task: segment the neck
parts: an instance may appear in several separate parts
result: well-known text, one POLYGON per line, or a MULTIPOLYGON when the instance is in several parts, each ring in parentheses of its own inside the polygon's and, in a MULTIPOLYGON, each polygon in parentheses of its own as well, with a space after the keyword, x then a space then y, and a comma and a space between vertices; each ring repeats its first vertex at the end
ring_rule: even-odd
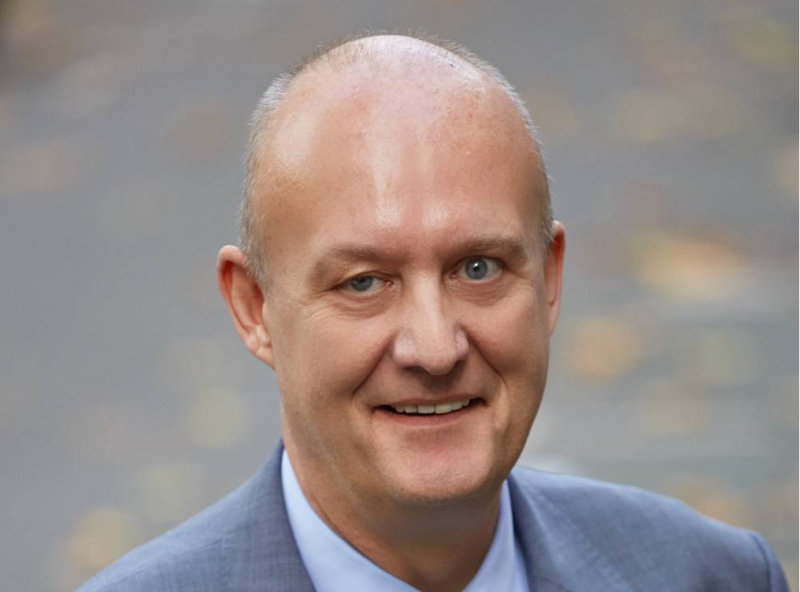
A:
POLYGON ((499 514, 500 489, 445 505, 400 504, 385 500, 363 500, 355 498, 313 479, 319 472, 303 470, 294 454, 287 448, 298 482, 305 497, 319 517, 340 536, 380 568, 418 589, 424 591, 433 590, 446 592, 463 590, 477 573, 492 542, 499 514))

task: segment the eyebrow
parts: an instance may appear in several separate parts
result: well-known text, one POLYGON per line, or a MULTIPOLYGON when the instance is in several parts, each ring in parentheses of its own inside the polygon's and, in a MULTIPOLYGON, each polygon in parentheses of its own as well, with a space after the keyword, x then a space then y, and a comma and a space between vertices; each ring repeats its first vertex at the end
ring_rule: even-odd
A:
POLYGON ((313 277, 320 277, 329 272, 330 268, 338 264, 343 264, 352 263, 360 261, 385 261, 393 258, 380 249, 370 246, 353 243, 342 243, 333 246, 313 265, 313 277))
POLYGON ((515 237, 507 236, 491 236, 493 237, 476 238, 465 241, 459 248, 459 250, 469 254, 476 254, 474 255, 499 253, 511 258, 522 258, 528 253, 522 240, 515 237))
MULTIPOLYGON (((356 243, 341 243, 333 246, 314 264, 312 272, 314 277, 318 278, 329 272, 330 268, 338 264, 347 264, 361 261, 380 262, 396 260, 401 256, 378 247, 356 243)), ((523 242, 515 237, 499 235, 495 236, 467 239, 448 250, 465 255, 484 255, 501 254, 513 260, 519 260, 526 256, 527 250, 523 242)))

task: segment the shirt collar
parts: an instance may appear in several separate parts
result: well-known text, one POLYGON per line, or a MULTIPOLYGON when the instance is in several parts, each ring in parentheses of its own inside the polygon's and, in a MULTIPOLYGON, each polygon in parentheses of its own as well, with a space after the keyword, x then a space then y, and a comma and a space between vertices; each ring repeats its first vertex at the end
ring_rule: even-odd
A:
MULTIPOLYGON (((282 458, 282 486, 289 520, 301 557, 315 588, 319 592, 332 592, 344 590, 380 590, 388 592, 413 592, 414 588, 380 568, 350 545, 336 533, 317 515, 303 494, 285 449, 282 458)), ((512 511, 508 486, 505 480, 502 486, 498 521, 490 548, 478 572, 464 592, 499 592, 528 590, 526 573, 520 547, 515 540, 512 511)))

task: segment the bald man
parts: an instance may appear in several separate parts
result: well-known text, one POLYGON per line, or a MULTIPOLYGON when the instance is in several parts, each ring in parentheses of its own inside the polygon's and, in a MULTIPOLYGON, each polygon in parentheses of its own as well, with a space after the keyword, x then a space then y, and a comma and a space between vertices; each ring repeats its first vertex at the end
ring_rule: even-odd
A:
POLYGON ((191 520, 126 556, 85 585, 84 591, 314 590, 382 591, 787 590, 774 553, 759 535, 704 519, 680 503, 642 491, 514 467, 525 444, 545 388, 550 338, 559 316, 565 228, 552 218, 547 180, 530 117, 511 86, 494 68, 455 45, 401 36, 369 36, 338 43, 309 57, 271 84, 254 115, 242 212, 241 247, 223 247, 217 259, 219 285, 236 329, 249 352, 275 371, 280 392, 282 439, 263 469, 242 487, 191 520))

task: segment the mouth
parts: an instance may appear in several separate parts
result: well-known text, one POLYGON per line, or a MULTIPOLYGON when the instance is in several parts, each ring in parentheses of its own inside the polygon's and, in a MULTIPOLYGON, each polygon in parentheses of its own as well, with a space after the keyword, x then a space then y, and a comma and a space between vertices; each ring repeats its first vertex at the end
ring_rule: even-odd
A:
POLYGON ((466 399, 457 400, 434 404, 429 403, 425 404, 408 404, 386 405, 381 406, 380 409, 384 410, 397 415, 417 416, 434 415, 438 416, 458 413, 481 400, 477 398, 464 398, 466 399))

